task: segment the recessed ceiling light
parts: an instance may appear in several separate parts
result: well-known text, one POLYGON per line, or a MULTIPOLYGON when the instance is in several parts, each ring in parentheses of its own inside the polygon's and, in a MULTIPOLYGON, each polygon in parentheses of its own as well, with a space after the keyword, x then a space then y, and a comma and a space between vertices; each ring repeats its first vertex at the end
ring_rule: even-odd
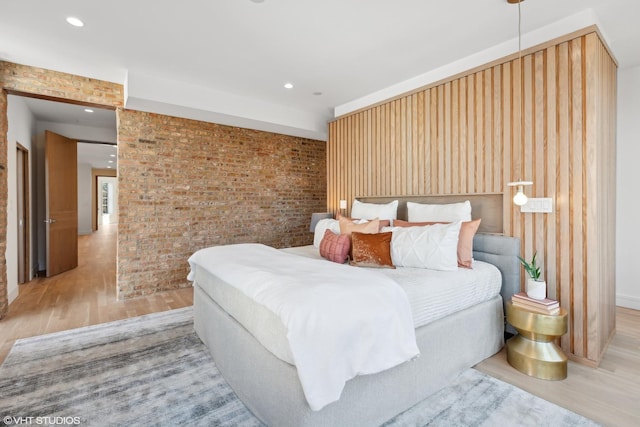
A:
POLYGON ((114 154, 110 154, 110 157, 116 157, 116 155, 114 154))
POLYGON ((85 108, 84 111, 88 113, 93 113, 94 111, 93 109, 85 108))
POLYGON ((69 24, 74 26, 77 27, 83 27, 84 25, 83 20, 82 22, 79 18, 73 17, 67 17, 66 20, 69 24))
POLYGON ((114 161, 113 160, 109 160, 108 163, 114 163, 114 161))
POLYGON ((318 91, 317 92, 313 92, 313 95, 316 96, 320 96, 324 93, 318 91))
POLYGON ((291 89, 293 88, 293 84, 291 83, 285 83, 284 86, 286 89, 291 89))
POLYGON ((263 0, 250 0, 254 3, 262 3, 265 1, 263 0))

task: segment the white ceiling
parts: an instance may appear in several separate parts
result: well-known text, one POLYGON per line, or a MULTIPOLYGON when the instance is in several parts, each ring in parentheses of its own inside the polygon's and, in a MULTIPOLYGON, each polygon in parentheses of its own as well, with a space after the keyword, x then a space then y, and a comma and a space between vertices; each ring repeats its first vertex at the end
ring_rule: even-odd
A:
POLYGON ((77 147, 77 153, 78 163, 83 164, 89 164, 92 168, 99 169, 112 169, 117 170, 117 146, 113 144, 98 144, 94 143, 78 142, 77 147))
MULTIPOLYGON (((3 0, 0 9, 0 59, 126 84, 127 107, 321 139, 326 138, 326 124, 336 113, 341 114, 437 77, 437 70, 452 71, 451 64, 469 68, 475 62, 516 52, 518 7, 503 0, 266 0, 259 2, 248 0, 112 0, 105 2, 78 0, 3 0), (83 28, 74 28, 65 22, 66 16, 76 16, 86 22, 83 28), (283 89, 284 82, 294 83, 294 89, 283 89)), ((541 38, 566 33, 586 24, 597 24, 622 68, 640 66, 640 3, 636 0, 527 0, 522 3, 523 46, 539 43, 541 38)))
POLYGON ((116 115, 114 110, 110 110, 67 103, 55 102, 34 98, 23 97, 23 99, 34 116, 39 121, 64 123, 66 124, 116 129, 116 115), (92 111, 84 111, 87 109, 92 111))

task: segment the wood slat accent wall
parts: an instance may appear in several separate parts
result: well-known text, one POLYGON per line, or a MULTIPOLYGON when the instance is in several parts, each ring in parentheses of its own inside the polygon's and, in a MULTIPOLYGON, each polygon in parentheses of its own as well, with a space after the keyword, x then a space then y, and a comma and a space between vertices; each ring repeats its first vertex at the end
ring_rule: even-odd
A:
POLYGON ((330 124, 327 151, 328 181, 328 209, 337 212, 340 199, 352 200, 356 197, 505 192, 511 198, 513 191, 506 183, 522 179, 533 180, 534 186, 525 188, 528 197, 549 197, 554 199, 554 212, 550 214, 522 214, 512 202, 504 205, 504 234, 521 237, 523 255, 529 259, 536 250, 541 258, 550 297, 559 299, 570 314, 569 332, 561 340, 562 347, 573 359, 596 366, 615 329, 615 158, 616 63, 595 31, 527 54, 520 59, 508 60, 338 119, 330 124))

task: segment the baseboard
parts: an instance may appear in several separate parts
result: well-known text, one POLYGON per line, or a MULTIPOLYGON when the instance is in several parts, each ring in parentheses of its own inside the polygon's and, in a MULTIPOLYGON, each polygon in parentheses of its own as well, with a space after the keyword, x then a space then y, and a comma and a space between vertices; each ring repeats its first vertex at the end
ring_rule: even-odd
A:
POLYGON ((14 289, 10 289, 8 293, 8 304, 11 304, 18 296, 19 292, 19 288, 16 286, 14 289))
POLYGON ((616 305, 622 307, 638 310, 640 310, 640 297, 626 295, 616 294, 616 305))

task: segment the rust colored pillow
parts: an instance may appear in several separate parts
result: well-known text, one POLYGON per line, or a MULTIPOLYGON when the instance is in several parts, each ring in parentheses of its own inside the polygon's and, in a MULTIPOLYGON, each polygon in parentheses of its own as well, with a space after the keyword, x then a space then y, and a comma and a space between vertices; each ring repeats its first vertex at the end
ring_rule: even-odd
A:
POLYGON ((351 233, 352 247, 352 260, 349 264, 364 267, 378 267, 395 268, 392 262, 391 255, 391 246, 392 232, 388 232, 373 234, 367 234, 356 232, 351 233))
MULTIPOLYGON (((462 222, 458 240, 457 255, 459 267, 472 268, 473 254, 473 239, 478 229, 482 219, 477 219, 475 220, 462 222)), ((403 227, 432 225, 445 222, 410 222, 399 220, 394 220, 394 226, 403 227)))
POLYGON ((369 234, 379 233, 378 232, 380 228, 380 221, 376 219, 370 221, 362 224, 355 224, 351 219, 344 217, 339 217, 340 233, 343 234, 350 235, 354 232, 369 234))
POLYGON ((350 247, 350 237, 347 235, 333 233, 331 230, 326 230, 323 238, 320 244, 319 250, 322 257, 337 263, 345 263, 348 259, 350 247))

